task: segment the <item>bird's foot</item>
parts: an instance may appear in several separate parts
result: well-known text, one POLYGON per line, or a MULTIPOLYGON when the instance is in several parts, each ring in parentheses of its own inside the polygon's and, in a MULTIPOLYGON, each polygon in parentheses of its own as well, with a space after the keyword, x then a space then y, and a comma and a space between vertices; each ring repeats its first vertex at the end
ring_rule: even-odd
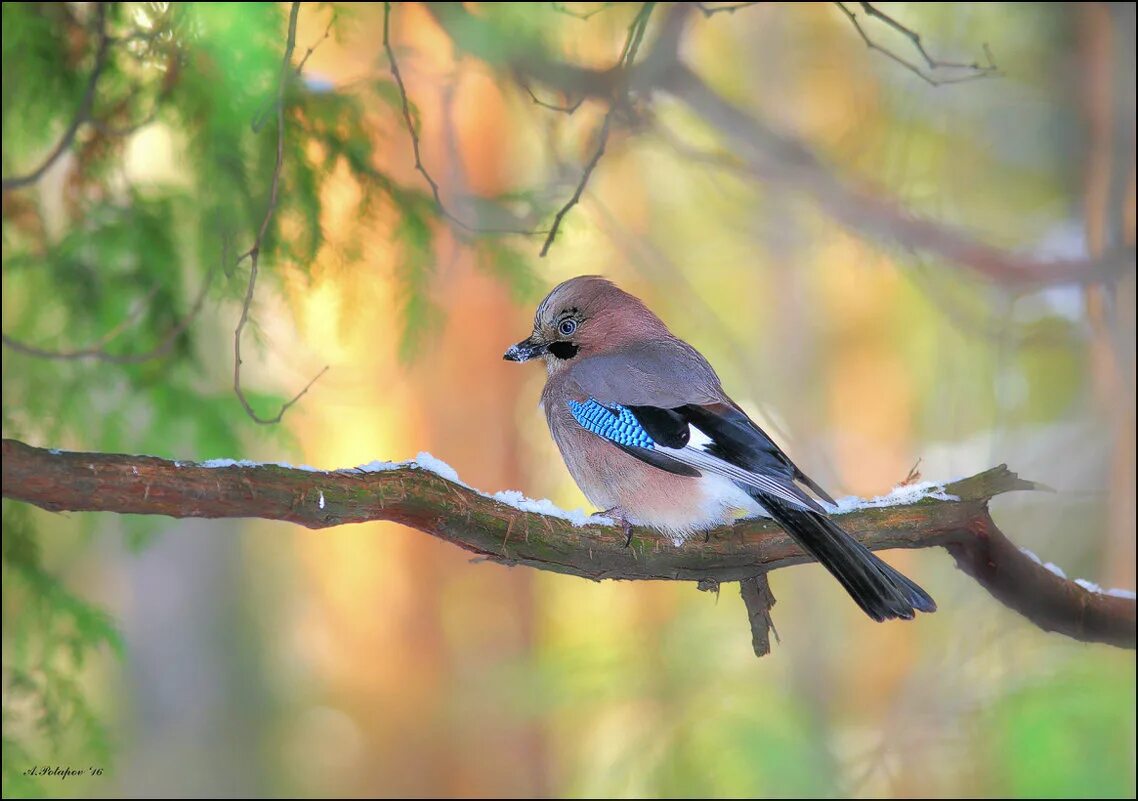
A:
POLYGON ((632 538, 632 525, 625 517, 623 511, 620 507, 612 507, 603 511, 594 514, 593 517, 606 517, 615 520, 621 527, 625 535, 625 540, 624 547, 629 548, 632 538))

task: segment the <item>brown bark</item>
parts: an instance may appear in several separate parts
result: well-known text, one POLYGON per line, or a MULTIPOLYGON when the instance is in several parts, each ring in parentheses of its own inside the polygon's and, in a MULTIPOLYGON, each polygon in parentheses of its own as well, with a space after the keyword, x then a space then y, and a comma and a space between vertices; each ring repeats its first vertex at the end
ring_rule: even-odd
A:
MULTIPOLYGON (((751 520, 713 530, 706 542, 697 540, 676 548, 650 531, 637 530, 629 548, 619 528, 597 524, 578 527, 560 518, 519 510, 424 469, 409 465, 371 473, 353 469, 325 472, 270 465, 207 468, 191 462, 176 462, 149 456, 55 452, 4 439, 2 451, 3 496, 54 511, 91 511, 210 518, 248 517, 287 521, 313 528, 380 520, 400 522, 501 564, 518 564, 592 579, 685 580, 710 584, 751 579, 773 569, 811 561, 779 527, 764 520, 751 520)), ((998 529, 987 511, 990 498, 1005 492, 1037 488, 1001 466, 945 486, 945 491, 958 500, 924 499, 914 504, 862 509, 840 516, 843 527, 871 549, 945 547, 963 569, 999 600, 1043 629, 1084 641, 1135 648, 1135 599, 1091 591, 1051 572, 1016 547, 998 529)))

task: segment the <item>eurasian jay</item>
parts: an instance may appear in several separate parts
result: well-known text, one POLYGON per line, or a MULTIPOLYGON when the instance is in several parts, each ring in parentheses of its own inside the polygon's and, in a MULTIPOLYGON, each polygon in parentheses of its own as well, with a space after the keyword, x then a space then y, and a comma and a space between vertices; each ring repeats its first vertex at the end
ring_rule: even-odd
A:
POLYGON ((547 379, 541 398, 549 428, 569 471, 588 499, 622 524, 629 539, 632 524, 654 528, 679 542, 691 535, 737 519, 740 513, 765 514, 779 523, 793 539, 836 577, 856 602, 872 619, 914 618, 915 611, 934 612, 937 606, 927 593, 848 535, 802 487, 832 505, 833 499, 797 467, 724 391, 714 370, 699 352, 675 336, 640 300, 598 276, 580 276, 556 286, 537 308, 532 335, 507 350, 503 358, 520 362, 539 357, 546 361, 547 379))

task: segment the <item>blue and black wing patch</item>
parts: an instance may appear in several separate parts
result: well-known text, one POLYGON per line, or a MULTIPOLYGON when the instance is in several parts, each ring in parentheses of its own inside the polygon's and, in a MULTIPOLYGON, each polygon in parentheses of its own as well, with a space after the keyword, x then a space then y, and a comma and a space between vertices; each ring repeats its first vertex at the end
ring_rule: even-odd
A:
POLYGON ((688 419, 677 410, 648 406, 627 406, 638 421, 658 445, 665 447, 679 449, 685 447, 690 441, 691 432, 688 419))
MULTIPOLYGON (((667 446, 679 436, 658 423, 652 415, 648 415, 647 426, 644 417, 633 413, 632 408, 616 405, 610 408, 591 398, 584 402, 569 401, 568 406, 574 418, 585 429, 611 442, 623 451, 648 464, 676 475, 698 477, 702 475, 700 471, 656 449, 657 440, 653 435, 658 435, 661 445, 667 446)), ((687 434, 687 426, 684 422, 684 433, 687 434)))
POLYGON ((784 464, 774 454, 765 452, 762 439, 754 443, 759 446, 753 453, 748 451, 742 432, 754 436, 753 432, 743 432, 738 422, 730 418, 722 419, 709 409, 688 406, 670 409, 656 407, 607 405, 590 398, 584 402, 568 401, 569 410, 581 426, 643 462, 677 475, 696 477, 709 473, 718 475, 762 493, 767 493, 796 507, 820 512, 825 510, 794 484, 794 469, 787 459, 784 464), (689 423, 709 435, 710 443, 699 447, 691 447, 689 423))
POLYGON ((569 401, 568 405, 573 416, 582 427, 601 437, 619 445, 634 446, 649 449, 654 448, 655 442, 629 409, 619 405, 609 408, 592 399, 583 402, 569 401))

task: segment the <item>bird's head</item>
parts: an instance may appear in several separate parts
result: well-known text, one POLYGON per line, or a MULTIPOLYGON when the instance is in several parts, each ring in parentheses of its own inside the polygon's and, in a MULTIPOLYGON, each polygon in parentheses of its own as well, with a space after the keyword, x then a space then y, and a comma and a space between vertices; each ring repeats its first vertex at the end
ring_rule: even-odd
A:
POLYGON ((533 331, 528 338, 510 347, 503 359, 520 362, 539 357, 543 358, 550 373, 556 372, 579 358, 616 349, 636 342, 670 334, 663 322, 638 299, 615 286, 612 282, 598 276, 579 276, 558 284, 540 304, 535 315, 533 331))

